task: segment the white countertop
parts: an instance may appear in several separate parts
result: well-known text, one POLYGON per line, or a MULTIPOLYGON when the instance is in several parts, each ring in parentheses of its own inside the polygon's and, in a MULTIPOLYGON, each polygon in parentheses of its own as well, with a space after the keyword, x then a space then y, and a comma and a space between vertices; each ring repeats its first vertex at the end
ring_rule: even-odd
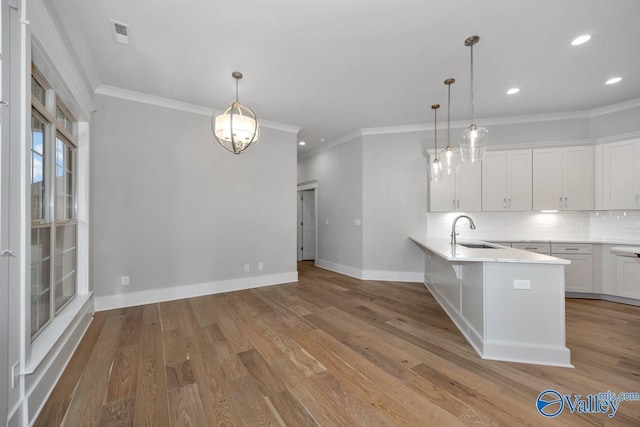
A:
POLYGON ((473 243, 477 244, 488 243, 481 241, 464 239, 460 239, 453 252, 449 239, 443 238, 427 238, 417 235, 413 235, 408 237, 419 246, 449 261, 472 262, 520 263, 563 264, 570 264, 569 260, 498 245, 491 243, 490 246, 496 246, 496 248, 487 249, 479 248, 468 248, 459 244, 462 243, 473 243))

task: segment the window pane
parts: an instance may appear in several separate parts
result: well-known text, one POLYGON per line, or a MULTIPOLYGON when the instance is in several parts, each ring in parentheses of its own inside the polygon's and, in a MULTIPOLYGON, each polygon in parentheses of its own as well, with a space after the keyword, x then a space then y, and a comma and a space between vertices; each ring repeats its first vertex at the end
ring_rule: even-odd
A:
POLYGON ((77 262, 76 247, 76 224, 70 224, 56 227, 55 276, 55 307, 56 311, 66 303, 71 298, 76 294, 76 266, 77 262))
POLYGON ((56 142, 56 182, 55 186, 56 200, 56 221, 70 220, 74 218, 74 209, 75 203, 73 191, 74 174, 73 167, 73 149, 63 140, 57 137, 56 142))
POLYGON ((63 110, 58 107, 56 107, 56 117, 59 123, 63 125, 63 126, 68 132, 72 133, 73 128, 73 124, 70 118, 65 114, 63 110))
POLYGON ((36 79, 32 76, 32 96, 36 98, 41 104, 45 105, 45 90, 42 85, 39 84, 36 79))
POLYGON ((43 227, 39 228, 32 228, 31 237, 31 335, 33 336, 50 318, 50 249, 50 227, 43 227))
POLYGON ((45 124, 32 115, 31 128, 31 215, 32 219, 45 219, 45 204, 44 200, 45 194, 46 169, 44 141, 45 131, 45 124))

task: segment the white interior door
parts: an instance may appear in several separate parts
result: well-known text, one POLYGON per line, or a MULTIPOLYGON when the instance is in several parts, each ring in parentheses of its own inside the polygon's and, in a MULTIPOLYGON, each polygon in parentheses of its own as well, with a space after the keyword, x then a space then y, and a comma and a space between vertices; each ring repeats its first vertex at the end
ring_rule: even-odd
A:
POLYGON ((302 260, 314 260, 316 256, 316 219, 315 196, 315 190, 306 190, 302 192, 302 260))

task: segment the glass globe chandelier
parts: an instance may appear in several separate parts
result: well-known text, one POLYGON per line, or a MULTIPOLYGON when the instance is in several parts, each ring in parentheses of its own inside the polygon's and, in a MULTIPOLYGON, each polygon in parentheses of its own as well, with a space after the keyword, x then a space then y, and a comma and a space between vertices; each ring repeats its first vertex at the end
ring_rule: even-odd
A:
POLYGON ((435 182, 439 180, 441 176, 442 170, 442 164, 438 158, 437 137, 437 111, 440 107, 440 104, 435 104, 431 107, 434 111, 434 136, 435 152, 434 159, 429 162, 429 174, 430 180, 435 182))
POLYGON ((249 108, 239 103, 238 98, 238 81, 243 78, 242 72, 234 71, 231 76, 236 80, 236 100, 224 110, 224 112, 213 116, 211 125, 215 138, 222 147, 235 154, 240 154, 253 145, 259 140, 260 132, 259 125, 255 113, 249 108))
POLYGON ((448 101, 447 124, 447 146, 440 154, 443 171, 444 174, 448 175, 452 175, 456 173, 459 167, 460 155, 459 150, 455 150, 450 144, 450 128, 451 86, 455 81, 454 77, 444 80, 444 84, 448 86, 448 101))
POLYGON ((483 161, 488 141, 487 132, 486 128, 477 126, 474 121, 474 87, 473 64, 473 46, 479 42, 479 36, 473 36, 466 39, 464 45, 471 48, 471 125, 464 130, 460 142, 460 148, 461 160, 464 162, 474 162, 483 161))

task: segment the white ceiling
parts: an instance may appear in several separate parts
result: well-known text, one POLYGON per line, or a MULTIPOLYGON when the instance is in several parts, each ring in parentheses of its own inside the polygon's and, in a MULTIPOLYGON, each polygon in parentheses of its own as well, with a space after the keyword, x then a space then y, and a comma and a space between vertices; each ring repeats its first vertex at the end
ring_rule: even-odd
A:
POLYGON ((640 42, 638 36, 640 0, 319 0, 247 0, 241 1, 181 0, 44 0, 63 28, 92 88, 107 85, 218 109, 233 101, 235 86, 230 72, 237 70, 245 73, 240 85, 240 101, 254 109, 259 118, 302 127, 298 138, 309 143, 300 152, 317 148, 322 138, 327 142, 361 128, 415 124, 432 122, 432 103, 446 104, 445 78, 455 77, 457 81, 452 87, 452 121, 470 119, 469 48, 463 45, 468 36, 479 35, 481 39, 474 49, 477 123, 482 124, 482 118, 587 110, 640 97, 640 42), (111 37, 110 18, 130 25, 131 46, 116 44, 111 37), (593 35, 591 41, 579 47, 569 45, 573 38, 584 33, 593 35), (604 85, 605 80, 616 75, 624 79, 616 85, 604 85), (516 86, 522 89, 518 95, 506 96, 507 89, 516 86))

